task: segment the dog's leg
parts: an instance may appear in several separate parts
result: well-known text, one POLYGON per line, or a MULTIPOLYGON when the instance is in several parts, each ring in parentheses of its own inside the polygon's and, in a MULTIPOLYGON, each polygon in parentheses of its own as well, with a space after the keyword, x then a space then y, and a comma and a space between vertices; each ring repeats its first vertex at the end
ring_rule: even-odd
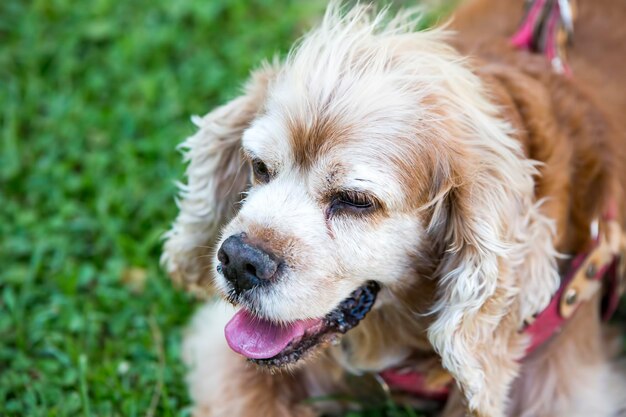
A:
POLYGON ((454 386, 451 391, 445 406, 439 417, 465 417, 467 412, 467 408, 465 404, 464 398, 458 387, 454 386))
POLYGON ((575 316, 559 336, 541 351, 525 361, 521 374, 512 390, 511 416, 520 417, 610 417, 626 415, 626 381, 609 359, 604 345, 597 299, 582 306, 575 316))
POLYGON ((328 364, 319 364, 324 358, 319 358, 299 370, 274 374, 261 370, 230 350, 224 338, 224 327, 235 311, 231 307, 221 302, 214 302, 206 305, 197 312, 185 335, 183 345, 183 360, 189 368, 187 379, 191 397, 194 403, 194 417, 245 417, 249 416, 286 417, 307 417, 317 415, 313 407, 303 403, 306 398, 328 394, 331 384, 328 369, 320 373, 320 368, 328 368, 328 364))

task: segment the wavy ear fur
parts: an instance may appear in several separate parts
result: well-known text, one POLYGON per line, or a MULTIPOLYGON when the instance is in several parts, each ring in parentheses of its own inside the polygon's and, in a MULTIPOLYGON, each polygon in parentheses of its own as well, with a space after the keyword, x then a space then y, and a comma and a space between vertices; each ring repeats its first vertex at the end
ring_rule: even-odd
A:
POLYGON ((509 388, 518 371, 518 360, 523 354, 527 341, 518 331, 526 314, 536 312, 547 305, 559 282, 553 243, 553 223, 542 214, 535 199, 533 176, 537 174, 536 164, 523 156, 520 143, 513 139, 511 126, 497 116, 497 109, 487 101, 477 79, 467 74, 465 80, 449 86, 454 101, 446 106, 452 115, 447 128, 454 144, 448 148, 449 158, 438 160, 432 194, 436 201, 429 229, 433 239, 443 249, 439 272, 439 294, 434 309, 437 317, 428 332, 429 340, 441 356, 443 365, 454 377, 465 398, 470 416, 504 417, 509 388))
POLYGON ((250 182, 250 168, 241 151, 241 140, 243 132, 261 109, 270 81, 277 70, 276 66, 266 65, 253 73, 242 95, 201 118, 194 119, 194 123, 199 127, 199 131, 179 146, 184 152, 184 160, 189 163, 186 172, 187 184, 181 184, 178 204, 180 211, 172 227, 166 234, 163 254, 161 261, 173 280, 193 292, 207 295, 211 280, 210 266, 213 250, 212 246, 220 227, 237 212, 237 204, 250 182))

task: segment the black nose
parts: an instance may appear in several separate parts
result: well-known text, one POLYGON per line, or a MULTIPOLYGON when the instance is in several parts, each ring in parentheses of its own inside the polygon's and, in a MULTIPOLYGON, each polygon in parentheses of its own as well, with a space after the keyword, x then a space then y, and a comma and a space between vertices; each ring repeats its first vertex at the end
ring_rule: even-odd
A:
POLYGON ((221 263, 221 269, 224 276, 233 286, 236 293, 239 294, 252 288, 272 278, 276 272, 278 264, 268 253, 255 246, 249 244, 245 242, 242 235, 233 235, 225 240, 218 251, 217 255, 218 259, 221 263))

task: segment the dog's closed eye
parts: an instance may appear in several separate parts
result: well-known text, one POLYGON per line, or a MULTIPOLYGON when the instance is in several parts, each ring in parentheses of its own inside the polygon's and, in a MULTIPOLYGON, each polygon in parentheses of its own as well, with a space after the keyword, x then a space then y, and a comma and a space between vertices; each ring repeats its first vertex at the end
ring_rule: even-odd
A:
POLYGON ((327 218, 341 214, 351 214, 362 215, 370 213, 376 210, 379 206, 377 200, 371 196, 363 192, 354 190, 343 190, 336 193, 331 196, 327 210, 327 218))

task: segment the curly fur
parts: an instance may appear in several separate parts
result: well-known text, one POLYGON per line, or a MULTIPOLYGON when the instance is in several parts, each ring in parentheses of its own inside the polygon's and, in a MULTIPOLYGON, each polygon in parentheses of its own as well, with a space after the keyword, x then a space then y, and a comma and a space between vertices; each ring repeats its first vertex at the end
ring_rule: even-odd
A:
MULTIPOLYGON (((300 404, 308 396, 346 392, 344 372, 376 371, 399 365, 444 367, 454 378, 459 388, 442 414, 498 417, 507 415, 571 416, 576 408, 609 417, 623 407, 612 388, 624 383, 611 368, 601 342, 598 314, 579 314, 563 334, 539 356, 523 359, 528 340, 520 330, 526 318, 542 310, 558 287, 563 261, 589 243, 589 225, 610 197, 619 199, 622 221, 626 216, 621 198, 626 174, 618 171, 625 135, 616 133, 611 102, 601 106, 587 87, 554 75, 543 61, 511 49, 504 39, 478 49, 479 37, 460 39, 444 29, 415 32, 416 15, 408 12, 392 18, 360 5, 345 13, 331 4, 320 26, 305 36, 284 61, 257 69, 240 97, 196 121, 201 130, 184 143, 188 183, 181 186, 178 217, 167 237, 162 260, 171 276, 193 290, 207 292, 211 281, 218 293, 268 319, 283 322, 323 316, 360 285, 372 279, 383 285, 376 307, 359 326, 344 336, 340 346, 328 347, 289 376, 269 376, 249 367, 214 336, 223 326, 203 309, 185 341, 185 359, 192 368, 189 381, 197 415, 258 415, 314 415, 316 408, 300 404), (288 267, 282 279, 248 297, 233 300, 223 276, 213 276, 214 251, 228 235, 243 233, 284 259, 288 267), (324 209, 330 195, 343 187, 361 188, 377 198, 378 210, 371 215, 331 217, 324 209), (250 158, 262 158, 274 176, 267 185, 250 182, 250 158), (594 333, 595 344, 586 346, 575 331, 583 326, 594 333), (575 365, 586 381, 566 381, 570 363, 575 365), (540 386, 557 396, 535 396, 540 386), (604 404, 596 409, 585 406, 586 400, 604 404), (560 357, 559 345, 569 346, 560 357)), ((493 6, 489 1, 476 0, 460 12, 456 25, 461 31, 480 10, 493 6)))

